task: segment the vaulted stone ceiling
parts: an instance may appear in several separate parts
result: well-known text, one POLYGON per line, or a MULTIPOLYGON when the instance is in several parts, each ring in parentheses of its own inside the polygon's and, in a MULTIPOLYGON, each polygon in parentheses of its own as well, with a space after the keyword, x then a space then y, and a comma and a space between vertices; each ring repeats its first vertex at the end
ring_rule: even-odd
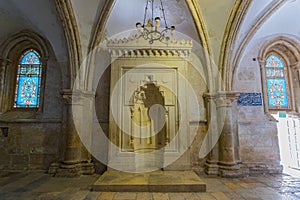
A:
MULTIPOLYGON (((281 14, 286 17, 280 20, 289 21, 284 24, 290 24, 290 27, 295 26, 291 23, 287 23, 300 17, 295 10, 295 5, 299 5, 300 0, 228 0, 224 1, 216 0, 163 0, 166 7, 166 13, 170 23, 176 25, 177 31, 186 34, 196 40, 201 40, 193 23, 192 16, 197 16, 191 14, 187 4, 191 2, 197 7, 198 13, 207 36, 207 44, 211 51, 215 63, 220 63, 219 58, 228 44, 224 39, 228 34, 228 27, 234 28, 235 33, 233 38, 229 38, 232 44, 232 54, 240 55, 240 46, 249 45, 243 41, 250 42, 256 31, 267 21, 269 24, 273 15, 276 16, 276 11, 283 13, 288 13, 293 12, 293 19, 290 19, 291 15, 281 14), (237 6, 240 2, 249 2, 249 5, 243 10, 238 10, 236 16, 241 18, 235 22, 233 17, 237 6), (238 26, 229 26, 233 22, 238 26), (240 15, 241 11, 245 14, 240 15)), ((61 0, 45 0, 12 0, 8 1, 0 1, 0 39, 3 40, 8 34, 16 32, 23 29, 31 29, 39 33, 49 40, 56 54, 58 60, 64 61, 68 58, 67 42, 65 36, 65 32, 68 27, 63 28, 59 14, 56 9, 55 4, 61 0)), ((136 22, 142 20, 145 3, 145 0, 116 0, 111 10, 103 10, 106 0, 91 0, 87 1, 79 0, 72 0, 70 1, 74 16, 76 28, 79 36, 80 51, 84 57, 88 51, 89 46, 95 30, 96 25, 101 15, 106 12, 110 12, 110 16, 105 27, 108 37, 129 29, 133 29, 136 22)), ((284 31, 299 37, 299 33, 295 33, 293 28, 285 28, 284 31)))
POLYGON ((54 51, 59 62, 65 62, 68 60, 67 55, 67 46, 65 41, 64 32, 61 25, 59 16, 57 14, 55 3, 55 1, 49 0, 44 1, 36 0, 8 0, 10 1, 0 0, 0 42, 7 38, 9 34, 12 34, 25 29, 31 30, 43 36, 48 39, 51 44, 54 51))

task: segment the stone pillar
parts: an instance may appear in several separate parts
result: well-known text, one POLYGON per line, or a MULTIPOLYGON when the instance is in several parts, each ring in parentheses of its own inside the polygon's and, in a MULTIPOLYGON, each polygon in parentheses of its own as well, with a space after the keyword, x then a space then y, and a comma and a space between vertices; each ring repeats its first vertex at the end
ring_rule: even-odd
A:
POLYGON ((293 83, 293 89, 294 99, 295 111, 298 113, 300 113, 300 62, 298 62, 291 65, 292 71, 292 75, 291 75, 293 83))
POLYGON ((208 136, 207 151, 210 151, 205 164, 205 173, 209 174, 210 175, 218 175, 219 171, 218 161, 219 159, 219 155, 218 138, 219 140, 217 117, 217 108, 215 102, 216 95, 214 94, 206 93, 205 95, 204 93, 204 98, 206 106, 208 125, 208 130, 207 132, 208 136))
POLYGON ((86 106, 85 103, 88 103, 83 99, 82 93, 73 93, 69 90, 65 90, 67 91, 63 91, 63 98, 65 102, 66 110, 66 115, 65 126, 62 130, 66 132, 66 145, 65 149, 64 158, 61 163, 53 163, 49 169, 49 173, 55 174, 55 176, 71 177, 78 176, 82 174, 94 174, 94 166, 91 162, 91 158, 85 147, 83 145, 78 134, 77 130, 82 131, 87 126, 84 124, 77 124, 76 128, 75 126, 75 119, 77 123, 80 122, 80 117, 85 117, 82 112, 86 106), (77 112, 76 115, 72 112, 77 112), (76 119, 72 116, 78 117, 76 119))
MULTIPOLYGON (((258 58, 258 60, 260 67, 261 80, 262 90, 262 94, 267 94, 266 78, 265 67, 266 60, 264 59, 258 58)), ((264 104, 264 111, 267 116, 271 116, 270 115, 268 107, 268 102, 267 95, 262 95, 262 97, 264 104)))
POLYGON ((263 105, 265 116, 271 121, 276 121, 276 119, 270 114, 269 110, 268 96, 263 94, 268 94, 267 88, 265 67, 266 60, 261 58, 258 58, 258 60, 260 67, 261 76, 262 94, 263 105))
POLYGON ((11 63, 11 60, 7 59, 1 59, 0 57, 0 113, 4 112, 6 108, 5 101, 4 103, 5 95, 6 97, 4 90, 5 92, 5 87, 6 73, 6 69, 7 65, 11 63))
POLYGON ((217 107, 218 120, 219 130, 221 133, 219 140, 219 175, 226 177, 230 177, 241 176, 242 174, 239 164, 240 162, 239 147, 238 138, 237 115, 238 115, 237 110, 237 100, 240 94, 236 92, 219 92, 216 99, 217 107))

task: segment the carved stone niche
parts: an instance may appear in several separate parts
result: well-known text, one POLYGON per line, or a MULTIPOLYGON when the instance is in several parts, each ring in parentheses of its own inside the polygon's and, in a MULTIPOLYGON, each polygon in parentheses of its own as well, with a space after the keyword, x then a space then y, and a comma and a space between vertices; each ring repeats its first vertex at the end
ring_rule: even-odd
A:
POLYGON ((163 169, 181 170, 190 168, 190 157, 188 149, 189 143, 189 134, 187 106, 188 102, 187 85, 186 81, 188 62, 187 60, 192 48, 192 41, 180 41, 172 40, 167 44, 156 42, 150 45, 147 41, 142 38, 132 38, 120 40, 111 40, 107 42, 108 49, 111 54, 111 78, 110 99, 109 142, 108 163, 109 169, 115 169, 130 172, 142 172, 163 169))

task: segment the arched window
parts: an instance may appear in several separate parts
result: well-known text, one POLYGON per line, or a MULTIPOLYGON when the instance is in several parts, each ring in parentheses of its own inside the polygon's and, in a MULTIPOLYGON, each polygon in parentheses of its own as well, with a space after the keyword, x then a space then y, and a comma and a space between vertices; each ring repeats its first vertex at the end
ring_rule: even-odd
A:
POLYGON ((15 91, 15 95, 14 108, 38 108, 40 105, 40 90, 41 82, 42 68, 42 64, 40 60, 40 55, 35 50, 31 49, 24 52, 19 61, 17 73, 16 86, 15 91))
POLYGON ((269 109, 289 109, 290 107, 290 97, 288 75, 287 65, 285 59, 278 53, 274 51, 267 53, 267 55, 265 64, 266 84, 268 100, 268 105, 269 109))

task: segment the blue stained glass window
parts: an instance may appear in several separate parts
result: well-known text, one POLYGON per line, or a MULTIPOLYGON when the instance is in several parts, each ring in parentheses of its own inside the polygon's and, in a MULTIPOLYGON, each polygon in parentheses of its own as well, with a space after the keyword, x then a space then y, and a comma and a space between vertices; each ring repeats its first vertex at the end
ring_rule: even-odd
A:
POLYGON ((283 79, 267 79, 268 90, 269 104, 270 107, 276 107, 274 108, 281 107, 288 107, 288 103, 286 87, 286 81, 283 79))
POLYGON ((271 53, 271 55, 270 53, 266 61, 266 67, 269 68, 275 68, 273 67, 280 68, 284 68, 285 65, 283 60, 276 54, 275 53, 271 53))
POLYGON ((39 108, 40 92, 41 79, 42 69, 42 63, 41 63, 39 54, 36 51, 32 50, 28 50, 21 56, 20 61, 18 66, 16 86, 15 99, 14 107, 17 108, 39 108))
POLYGON ((286 65, 285 62, 282 57, 278 55, 279 54, 273 52, 268 55, 265 66, 266 68, 266 79, 268 99, 269 107, 272 109, 278 109, 287 108, 289 107, 289 103, 287 79, 286 65))

